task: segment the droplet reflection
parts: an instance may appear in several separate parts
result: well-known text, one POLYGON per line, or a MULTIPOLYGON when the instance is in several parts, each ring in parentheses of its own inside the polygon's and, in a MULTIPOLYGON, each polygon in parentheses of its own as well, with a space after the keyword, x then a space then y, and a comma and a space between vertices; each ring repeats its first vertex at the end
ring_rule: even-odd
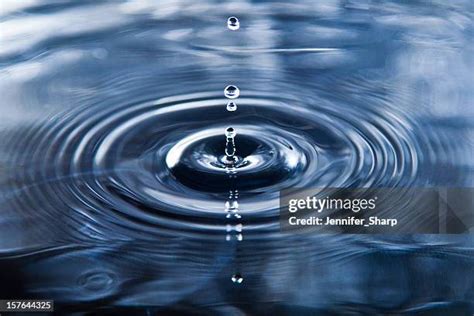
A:
POLYGON ((243 277, 239 274, 234 274, 231 279, 233 283, 241 284, 243 281, 243 277))

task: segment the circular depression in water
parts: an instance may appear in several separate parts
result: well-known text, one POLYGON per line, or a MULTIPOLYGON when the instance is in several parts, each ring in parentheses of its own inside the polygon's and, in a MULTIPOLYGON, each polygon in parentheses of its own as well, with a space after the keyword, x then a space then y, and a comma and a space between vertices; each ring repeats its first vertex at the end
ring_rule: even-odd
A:
POLYGON ((247 233, 278 230, 278 200, 280 191, 287 188, 373 186, 406 184, 413 180, 417 170, 417 144, 410 131, 410 122, 399 112, 389 107, 380 112, 375 107, 355 108, 351 105, 322 99, 309 100, 286 95, 270 95, 248 91, 247 96, 239 98, 239 110, 230 116, 225 107, 225 99, 214 93, 204 93, 164 98, 154 101, 105 108, 89 107, 50 122, 31 138, 27 151, 44 159, 35 168, 43 171, 39 176, 49 180, 46 188, 31 188, 28 193, 50 205, 47 218, 54 218, 54 212, 60 212, 57 205, 73 205, 71 216, 87 216, 92 231, 99 236, 114 226, 115 232, 131 235, 176 230, 220 234, 225 230, 224 204, 230 186, 239 190, 239 205, 247 233), (229 125, 235 129, 236 162, 232 174, 224 161, 226 136, 224 132, 229 125))

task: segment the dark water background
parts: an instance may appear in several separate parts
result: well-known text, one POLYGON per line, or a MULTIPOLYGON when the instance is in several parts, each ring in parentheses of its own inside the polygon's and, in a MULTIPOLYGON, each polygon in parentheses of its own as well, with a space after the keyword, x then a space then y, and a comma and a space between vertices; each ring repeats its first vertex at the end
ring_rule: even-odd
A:
POLYGON ((112 314, 167 315, 186 313, 220 315, 272 314, 313 315, 472 315, 474 299, 474 238, 470 235, 296 235, 280 233, 278 218, 278 191, 290 187, 473 187, 474 91, 473 1, 462 1, 208 1, 170 0, 89 1, 1 0, 0 11, 0 298, 54 298, 58 312, 79 315, 93 311, 112 314), (222 163, 227 125, 236 128, 237 155, 245 161, 232 179, 222 163), (230 188, 239 190, 240 220, 226 220, 224 206, 230 188), (223 88, 232 83, 241 89, 237 112, 227 112, 223 88), (231 14, 240 17, 240 30, 228 31, 226 21, 231 14), (241 285, 230 281, 234 273, 243 276, 241 285), (242 224, 242 242, 238 239, 237 224, 242 224))

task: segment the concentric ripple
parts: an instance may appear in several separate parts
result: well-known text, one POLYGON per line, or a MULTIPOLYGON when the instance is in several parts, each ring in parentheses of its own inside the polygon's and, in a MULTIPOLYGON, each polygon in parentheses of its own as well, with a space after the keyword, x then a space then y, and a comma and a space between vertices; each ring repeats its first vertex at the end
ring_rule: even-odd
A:
MULTIPOLYGON (((0 297, 53 299, 58 314, 216 314, 220 315, 289 314, 426 314, 455 315, 472 310, 474 300, 473 235, 352 235, 292 234, 279 231, 279 190, 312 187, 360 188, 469 187, 474 186, 472 80, 472 1, 219 1, 163 1, 141 0, 103 1, 2 0, 0 6, 0 89, 2 114, 0 133, 0 297), (228 164, 225 131, 229 127, 236 129, 234 162, 228 164)), ((416 224, 420 219, 410 214, 409 197, 400 201, 389 198, 399 217, 416 224)))
POLYGON ((417 143, 408 130, 415 126, 396 110, 385 107, 383 115, 372 104, 356 106, 323 98, 296 97, 290 94, 277 95, 246 90, 245 96, 239 98, 239 111, 229 116, 222 96, 211 92, 161 98, 157 100, 107 108, 94 106, 65 115, 39 130, 33 130, 25 151, 42 158, 34 169, 41 173, 34 173, 28 187, 23 189, 29 198, 18 202, 43 201, 46 218, 57 221, 58 205, 72 205, 73 211, 67 214, 72 225, 77 225, 79 218, 86 221, 79 233, 95 238, 116 233, 121 238, 180 230, 203 234, 221 234, 225 227, 223 212, 225 197, 231 186, 240 192, 239 203, 247 236, 257 233, 271 232, 278 229, 278 199, 280 190, 287 188, 310 187, 393 186, 410 184, 414 181, 418 166, 417 143), (230 124, 236 129, 236 161, 230 170, 225 161, 225 130, 230 124))

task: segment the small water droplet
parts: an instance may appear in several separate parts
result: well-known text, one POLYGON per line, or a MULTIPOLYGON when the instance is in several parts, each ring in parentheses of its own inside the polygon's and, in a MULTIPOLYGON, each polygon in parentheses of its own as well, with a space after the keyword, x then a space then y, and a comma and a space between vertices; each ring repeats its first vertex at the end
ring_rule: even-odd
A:
POLYGON ((236 17, 233 16, 228 18, 227 23, 228 28, 233 31, 238 30, 240 27, 240 23, 237 17, 236 17))
POLYGON ((237 104, 235 102, 231 101, 229 101, 226 108, 228 110, 226 111, 233 112, 237 110, 237 104))
POLYGON ((236 283, 241 284, 243 281, 243 277, 239 274, 234 274, 231 279, 233 283, 236 283))
POLYGON ((238 241, 242 241, 243 239, 243 235, 241 234, 239 234, 236 236, 238 241))
POLYGON ((228 127, 225 132, 225 136, 228 138, 234 138, 236 136, 236 132, 234 128, 232 127, 228 127))
POLYGON ((234 85, 228 85, 224 90, 224 95, 229 99, 235 99, 239 97, 240 93, 240 91, 238 87, 234 85))

